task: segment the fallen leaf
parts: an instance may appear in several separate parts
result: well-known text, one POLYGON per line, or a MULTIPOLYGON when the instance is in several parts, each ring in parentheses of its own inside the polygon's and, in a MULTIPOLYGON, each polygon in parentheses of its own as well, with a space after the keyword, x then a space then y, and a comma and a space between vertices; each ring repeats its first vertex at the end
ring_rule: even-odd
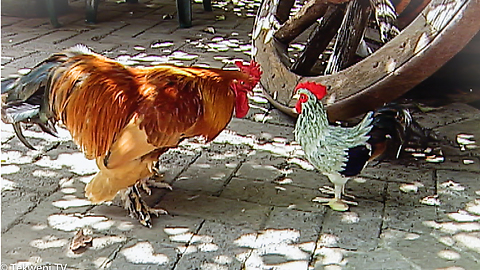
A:
POLYGON ((214 34, 216 33, 216 31, 214 27, 205 27, 207 28, 203 29, 203 32, 214 34))
POLYGON ((83 229, 79 229, 73 238, 71 243, 70 245, 70 249, 75 252, 82 248, 86 248, 87 247, 92 246, 93 237, 89 235, 85 235, 83 231, 83 229))

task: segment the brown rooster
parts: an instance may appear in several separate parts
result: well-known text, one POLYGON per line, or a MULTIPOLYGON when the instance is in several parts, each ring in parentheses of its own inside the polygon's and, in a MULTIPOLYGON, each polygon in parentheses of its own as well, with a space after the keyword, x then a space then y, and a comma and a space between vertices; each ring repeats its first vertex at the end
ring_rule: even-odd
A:
POLYGON ((249 66, 236 62, 241 71, 229 71, 210 68, 180 67, 165 65, 146 68, 128 67, 91 51, 83 45, 78 45, 59 53, 54 54, 36 66, 27 74, 15 80, 2 81, 2 93, 8 94, 2 108, 2 121, 13 125, 19 139, 29 148, 33 148, 21 133, 20 122, 38 123, 42 131, 55 135, 55 125, 58 121, 69 130, 73 139, 88 159, 95 159, 100 170, 85 188, 86 195, 94 204, 112 200, 120 190, 129 188, 124 198, 127 210, 145 226, 151 227, 150 213, 158 214, 165 211, 150 208, 141 200, 136 183, 144 186, 154 174, 154 166, 160 155, 170 148, 177 146, 183 139, 198 136, 204 137, 207 141, 211 141, 227 126, 235 109, 236 117, 244 117, 249 109, 247 93, 251 92, 260 79, 261 72, 258 65, 252 61, 249 66))

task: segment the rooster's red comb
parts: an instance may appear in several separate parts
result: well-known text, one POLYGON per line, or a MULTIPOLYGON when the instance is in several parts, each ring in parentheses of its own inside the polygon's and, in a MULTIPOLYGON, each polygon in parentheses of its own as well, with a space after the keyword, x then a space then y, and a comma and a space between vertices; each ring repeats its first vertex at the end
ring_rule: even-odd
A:
POLYGON ((236 61, 235 64, 241 71, 250 75, 254 80, 258 82, 260 79, 262 72, 260 69, 260 65, 256 62, 253 60, 251 60, 249 64, 250 65, 244 65, 242 61, 236 61))
POLYGON ((327 93, 327 87, 319 83, 308 81, 307 82, 303 82, 298 84, 295 89, 294 91, 295 93, 300 89, 306 89, 308 90, 317 97, 318 100, 321 100, 327 93))

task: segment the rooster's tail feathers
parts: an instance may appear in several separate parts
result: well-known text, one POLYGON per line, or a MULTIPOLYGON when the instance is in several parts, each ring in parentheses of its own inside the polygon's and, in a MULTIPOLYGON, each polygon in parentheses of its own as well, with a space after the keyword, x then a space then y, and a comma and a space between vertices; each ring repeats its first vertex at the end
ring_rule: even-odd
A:
POLYGON ((34 67, 29 72, 18 78, 10 78, 6 79, 1 82, 1 93, 6 95, 5 99, 2 98, 1 118, 3 122, 13 125, 15 133, 23 144, 30 149, 35 149, 26 139, 22 133, 21 122, 37 124, 43 131, 54 136, 57 134, 55 127, 56 121, 52 113, 49 109, 50 84, 54 71, 69 59, 69 57, 75 54, 84 54, 90 51, 84 46, 78 45, 60 53, 54 54, 34 67))
POLYGON ((421 144, 423 146, 427 143, 429 138, 428 131, 414 120, 409 110, 400 104, 392 103, 386 105, 375 111, 373 125, 374 127, 371 133, 371 144, 380 143, 388 137, 388 152, 393 152, 395 158, 398 158, 401 152, 405 147, 408 142, 413 142, 421 144))

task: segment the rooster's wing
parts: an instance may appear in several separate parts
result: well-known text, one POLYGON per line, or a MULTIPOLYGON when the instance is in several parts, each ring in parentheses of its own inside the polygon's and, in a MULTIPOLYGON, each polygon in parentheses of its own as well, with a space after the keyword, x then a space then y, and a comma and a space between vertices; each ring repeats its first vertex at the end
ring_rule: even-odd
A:
POLYGON ((152 78, 150 74, 146 77, 147 82, 141 84, 140 92, 142 96, 142 100, 139 104, 134 116, 111 147, 108 157, 108 167, 110 168, 122 165, 127 161, 139 158, 156 149, 174 147, 183 139, 195 136, 203 136, 209 140, 214 138, 225 126, 232 116, 234 100, 233 93, 231 102, 215 103, 215 107, 220 108, 214 116, 216 120, 208 119, 210 114, 206 104, 208 100, 203 91, 208 87, 220 87, 211 85, 211 81, 185 69, 177 69, 173 67, 165 67, 164 73, 157 66, 155 75, 159 78, 152 78), (226 120, 219 119, 224 117, 226 120))
POLYGON ((322 136, 317 141, 316 147, 313 147, 314 151, 307 151, 306 153, 311 163, 319 170, 326 173, 340 172, 344 170, 347 162, 348 153, 349 149, 362 145, 366 145, 369 138, 368 134, 372 127, 373 113, 369 112, 360 123, 353 127, 328 126, 322 136))

